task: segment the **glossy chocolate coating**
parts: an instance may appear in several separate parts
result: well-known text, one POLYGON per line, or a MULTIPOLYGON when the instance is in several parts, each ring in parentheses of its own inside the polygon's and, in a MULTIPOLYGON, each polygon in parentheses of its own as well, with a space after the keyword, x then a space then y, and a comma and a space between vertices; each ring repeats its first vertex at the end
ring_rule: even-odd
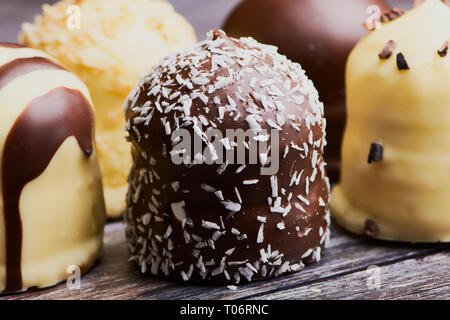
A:
POLYGON ((207 280, 219 282, 235 282, 260 279, 300 270, 308 263, 319 260, 321 251, 328 237, 328 206, 329 184, 325 174, 323 157, 324 135, 323 106, 317 101, 317 93, 312 84, 304 75, 300 67, 257 43, 247 39, 236 40, 228 38, 223 32, 214 31, 210 39, 195 46, 186 52, 168 57, 147 76, 130 96, 127 105, 126 117, 131 141, 133 158, 125 219, 127 223, 127 237, 132 258, 139 263, 143 272, 176 276, 186 280, 207 280), (248 165, 240 171, 241 164, 229 164, 222 173, 218 164, 175 165, 169 157, 173 140, 162 123, 169 122, 174 128, 177 120, 194 135, 194 126, 186 123, 187 119, 202 119, 215 123, 224 136, 227 129, 250 129, 248 117, 250 108, 257 110, 261 117, 261 128, 270 130, 268 123, 279 115, 286 119, 279 132, 280 170, 273 176, 260 174, 261 163, 248 165), (281 93, 277 98, 266 96, 271 105, 276 100, 284 106, 283 111, 262 107, 260 96, 266 95, 268 86, 262 83, 268 79, 273 79, 281 93), (189 115, 177 108, 166 110, 182 96, 192 98, 189 115), (241 56, 243 66, 235 61, 217 67, 213 62, 229 56, 241 56), (279 195, 281 207, 286 209, 286 215, 272 211, 267 198, 275 201, 279 195), (184 202, 185 219, 180 219, 172 206, 184 202), (309 204, 302 213, 295 205, 303 203, 296 197, 301 193, 309 204), (310 147, 304 158, 291 145, 310 147), (222 88, 216 83, 230 76, 234 79, 222 88), (298 184, 291 183, 293 174, 304 173, 298 184), (225 206, 224 201, 232 201, 240 210, 231 210, 225 206), (274 176, 277 180, 277 193, 272 189, 274 176), (219 108, 229 106, 221 118, 219 108), (212 192, 208 188, 221 192, 222 199, 212 192), (245 183, 256 179, 258 183, 250 184, 245 183), (165 93, 159 85, 171 91, 165 93), (300 130, 296 130, 292 125, 300 125, 300 130), (263 227, 263 239, 258 235, 263 227), (195 84, 206 73, 206 78, 195 84), (286 148, 290 151, 283 157, 286 148))
POLYGON ((53 69, 64 69, 64 68, 52 62, 45 58, 41 57, 32 57, 28 58, 19 58, 12 61, 0 67, 0 89, 11 81, 30 72, 38 70, 53 69))
POLYGON ((223 28, 231 36, 235 37, 250 36, 263 43, 277 46, 280 52, 293 61, 300 63, 317 88, 321 100, 325 106, 325 113, 327 120, 327 144, 326 149, 327 171, 332 182, 336 182, 339 178, 340 151, 343 132, 345 125, 345 85, 344 80, 345 66, 348 55, 356 43, 367 31, 362 27, 369 15, 365 12, 370 5, 378 5, 382 12, 388 8, 382 0, 341 0, 337 1, 323 0, 244 0, 230 15, 223 28))

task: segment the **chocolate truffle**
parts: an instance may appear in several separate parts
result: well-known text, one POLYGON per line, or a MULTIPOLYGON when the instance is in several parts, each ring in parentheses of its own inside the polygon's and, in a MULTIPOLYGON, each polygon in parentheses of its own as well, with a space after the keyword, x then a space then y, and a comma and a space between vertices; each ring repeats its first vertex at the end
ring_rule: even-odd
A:
POLYGON ((402 16, 383 24, 382 28, 371 33, 356 46, 349 58, 347 70, 348 119, 344 138, 341 182, 333 190, 331 206, 333 215, 338 223, 351 231, 382 239, 415 242, 450 242, 450 97, 450 60, 448 56, 441 56, 438 51, 450 38, 450 7, 439 0, 427 0, 402 16), (397 44, 390 58, 381 59, 378 55, 391 40, 397 44), (400 68, 405 62, 409 68, 400 68), (401 52, 402 59, 397 59, 401 52))
POLYGON ((280 52, 293 61, 300 63, 314 83, 325 106, 325 114, 327 121, 327 145, 325 149, 325 155, 327 163, 327 171, 331 182, 337 182, 339 178, 339 169, 342 137, 345 124, 345 84, 344 77, 346 60, 352 48, 367 31, 362 26, 369 17, 367 10, 370 5, 379 5, 381 13, 388 8, 382 0, 342 0, 336 1, 320 0, 245 0, 231 13, 224 26, 224 30, 232 37, 250 36, 263 43, 278 46, 280 52))
POLYGON ((0 43, 0 144, 2 152, 0 205, 0 293, 23 291, 31 287, 47 287, 66 279, 77 265, 82 273, 91 267, 97 258, 101 249, 105 211, 100 171, 94 143, 94 114, 88 89, 79 79, 42 52, 13 44, 0 43))
POLYGON ((132 260, 138 262, 143 273, 148 271, 156 275, 170 275, 186 280, 208 280, 216 282, 241 282, 267 278, 301 270, 306 263, 318 261, 329 236, 329 215, 328 211, 329 185, 324 169, 323 148, 325 144, 325 120, 323 116, 323 104, 319 102, 317 91, 300 66, 277 53, 277 48, 260 44, 251 38, 231 39, 223 31, 212 31, 207 39, 185 51, 168 56, 143 78, 126 103, 127 128, 132 146, 133 164, 129 178, 129 187, 125 217, 127 238, 132 260), (199 139, 205 151, 196 153, 190 144, 184 144, 185 148, 178 148, 191 137, 199 139), (239 140, 239 131, 249 135, 239 140), (183 162, 177 162, 179 153, 183 154, 183 162), (180 132, 188 133, 180 139, 180 132))
POLYGON ((96 139, 100 164, 102 172, 108 217, 119 217, 124 211, 127 186, 126 180, 131 164, 130 149, 124 138, 122 107, 127 96, 138 83, 141 73, 148 70, 168 53, 190 46, 196 42, 194 30, 186 20, 174 10, 166 0, 63 0, 51 5, 43 5, 43 15, 38 15, 33 24, 25 23, 19 36, 20 42, 28 46, 45 51, 54 57, 83 80, 90 90, 96 110, 96 139))

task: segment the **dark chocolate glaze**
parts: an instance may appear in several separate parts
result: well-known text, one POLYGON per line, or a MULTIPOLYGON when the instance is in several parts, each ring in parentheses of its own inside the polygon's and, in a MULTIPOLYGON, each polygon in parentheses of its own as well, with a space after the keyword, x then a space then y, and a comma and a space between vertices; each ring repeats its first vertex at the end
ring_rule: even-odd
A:
POLYGON ((369 5, 379 5, 382 12, 388 9, 387 5, 381 0, 341 0, 337 1, 323 0, 244 0, 230 15, 223 28, 231 36, 235 37, 250 36, 263 43, 278 46, 280 52, 293 61, 300 63, 308 76, 314 83, 325 106, 325 115, 327 119, 327 143, 325 157, 328 164, 327 171, 331 181, 336 183, 339 178, 340 157, 342 137, 345 125, 345 81, 344 77, 346 61, 350 52, 359 39, 367 32, 362 25, 369 16, 366 12, 369 5))
POLYGON ((0 47, 11 48, 25 48, 25 46, 19 44, 13 43, 4 42, 0 42, 0 47))
POLYGON ((73 136, 77 139, 79 146, 88 158, 93 152, 92 138, 94 122, 94 116, 90 105, 80 91, 61 87, 53 90, 33 100, 16 120, 6 139, 3 152, 2 167, 2 180, 6 243, 6 286, 3 292, 14 292, 22 289, 21 261, 22 245, 22 226, 19 209, 19 203, 21 192, 26 184, 39 176, 47 167, 57 150, 68 137, 73 136))
MULTIPOLYGON (((283 255, 283 261, 310 263, 318 259, 312 252, 302 257, 308 249, 322 247, 320 230, 326 231, 328 227, 326 217, 329 191, 326 177, 318 174, 317 179, 311 184, 308 198, 311 203, 304 215, 295 209, 284 218, 279 214, 271 213, 267 201, 271 194, 270 176, 261 176, 259 164, 247 164, 245 169, 236 174, 239 164, 230 164, 222 174, 217 173, 218 165, 203 164, 192 166, 176 165, 162 151, 164 145, 169 146, 173 143, 161 124, 162 117, 173 123, 178 113, 174 111, 164 114, 155 111, 150 124, 137 123, 129 130, 132 146, 133 166, 130 173, 130 185, 125 216, 129 246, 132 256, 139 256, 142 252, 150 271, 156 263, 152 263, 152 246, 157 246, 160 253, 168 246, 167 239, 150 243, 149 234, 164 235, 169 225, 174 229, 170 237, 174 247, 170 252, 176 265, 164 275, 180 277, 180 272, 199 262, 193 255, 196 245, 193 240, 187 244, 184 237, 185 230, 206 240, 211 237, 211 231, 202 227, 202 220, 217 222, 220 216, 223 221, 222 235, 214 244, 214 248, 208 247, 200 249, 203 262, 214 259, 216 263, 210 270, 218 266, 226 251, 234 247, 234 252, 228 257, 228 261, 257 261, 260 257, 260 250, 267 249, 268 244, 272 244, 272 250, 279 250, 283 255), (234 187, 238 188, 243 201, 242 209, 230 218, 228 212, 213 193, 206 192, 200 187, 203 182, 223 192, 224 198, 237 202, 234 187), (160 203, 159 221, 152 219, 148 225, 142 225, 143 216, 149 212, 149 206, 152 202, 153 189, 161 190, 156 200, 160 203), (171 211, 171 203, 184 201, 186 214, 193 222, 192 226, 183 226, 171 211), (159 178, 149 183, 139 183, 142 171, 152 169, 158 173, 159 178), (258 215, 266 218, 264 242, 255 243, 260 225, 257 220, 258 215), (248 238, 240 241, 232 232, 232 227, 237 229, 248 238), (243 185, 243 180, 260 179, 257 185, 243 185), (171 185, 175 180, 180 183, 178 192, 172 189, 171 185), (282 231, 276 227, 281 220, 285 223, 286 229, 282 231), (137 188, 142 188, 138 198, 133 200, 137 188), (148 163, 150 155, 156 160, 153 166, 148 163), (148 239, 148 245, 144 245, 141 239, 148 239), (327 205, 320 205, 320 196, 327 205)), ((280 166, 277 176, 279 186, 287 189, 286 193, 301 194, 305 188, 305 179, 298 185, 289 186, 293 172, 304 170, 304 176, 310 176, 314 169, 311 164, 311 153, 304 160, 292 149, 285 158, 280 158, 280 166)), ((323 124, 317 123, 307 130, 305 122, 300 125, 303 129, 299 132, 292 128, 289 119, 280 132, 280 157, 285 147, 292 141, 299 145, 307 144, 310 133, 317 140, 324 137, 323 124)), ((208 104, 197 98, 192 101, 191 115, 204 117, 215 122, 218 116, 218 107, 208 93, 196 85, 191 90, 173 81, 173 92, 180 92, 181 96, 200 91, 209 97, 208 104)), ((251 77, 217 90, 214 95, 225 101, 236 92, 240 91, 244 101, 237 100, 237 111, 244 115, 255 92, 249 84, 251 77)), ((134 105, 129 102, 125 117, 132 123, 141 113, 132 110, 134 106, 143 106, 148 100, 153 107, 157 98, 162 104, 175 102, 161 96, 155 97, 148 94, 153 88, 150 82, 141 83, 134 105)), ((306 96, 302 104, 293 103, 287 95, 283 102, 286 107, 285 114, 294 114, 303 121, 312 108, 306 96)), ((238 273, 241 265, 227 266, 231 281, 222 273, 215 276, 209 274, 205 279, 196 267, 189 280, 199 281, 204 280, 216 282, 233 282, 233 274, 238 273)), ((243 116, 237 120, 227 112, 218 127, 224 135, 227 129, 250 129, 243 116)), ((220 47, 246 47, 244 43, 227 37, 224 33, 215 31, 213 40, 220 39, 226 40, 220 47)), ((162 73, 156 84, 174 80, 177 74, 189 78, 188 72, 173 66, 177 73, 162 73)), ((231 67, 218 69, 212 78, 236 74, 243 70, 236 64, 231 67)), ((204 59, 197 63, 203 71, 211 69, 211 59, 204 59)), ((267 57, 253 66, 257 67, 274 65, 272 58, 267 57)), ((260 273, 253 275, 252 280, 264 279, 276 275, 271 273, 260 273)), ((261 80, 273 78, 273 74, 255 72, 254 76, 261 80)), ((319 162, 323 161, 323 142, 313 149, 319 153, 319 162)), ((264 119, 273 119, 274 113, 270 111, 260 113, 264 119)), ((277 76, 284 80, 289 77, 281 71, 277 76)), ((286 207, 289 203, 284 196, 281 206, 286 207)), ((262 124, 263 129, 271 130, 269 126, 262 124)), ((181 55, 180 60, 190 59, 181 55)))
POLYGON ((32 57, 28 58, 19 58, 12 61, 0 67, 0 89, 13 80, 28 73, 39 70, 48 69, 59 69, 64 70, 64 68, 59 65, 54 63, 47 59, 43 57, 32 57))

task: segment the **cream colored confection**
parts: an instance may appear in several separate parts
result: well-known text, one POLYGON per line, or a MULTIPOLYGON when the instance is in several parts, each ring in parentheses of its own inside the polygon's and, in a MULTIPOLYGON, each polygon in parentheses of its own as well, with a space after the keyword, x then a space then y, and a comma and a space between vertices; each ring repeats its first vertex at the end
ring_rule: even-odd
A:
MULTIPOLYGON (((87 123, 92 129, 87 135, 90 139, 92 148, 90 156, 86 156, 75 137, 70 135, 59 145, 44 170, 35 178, 26 183, 19 195, 18 208, 21 233, 14 232, 15 223, 7 222, 5 218, 15 216, 5 204, 11 201, 14 181, 5 180, 5 170, 6 147, 21 121, 34 103, 58 90, 66 90, 85 99, 89 105, 88 114, 94 113, 88 89, 75 75, 57 66, 54 60, 42 52, 32 49, 0 44, 0 157, 3 161, 0 198, 0 294, 5 291, 21 291, 33 287, 47 287, 64 280, 78 267, 82 273, 90 268, 98 257, 102 247, 103 229, 106 215, 102 187, 101 175, 93 138, 93 119, 87 123), (12 261, 14 254, 18 254, 20 265, 18 269, 7 271, 7 261, 12 261), (21 243, 18 251, 7 252, 7 244, 17 242, 21 243), (19 286, 7 289, 7 279, 19 286), (21 282, 18 277, 12 274, 21 275, 21 282)), ((34 113, 32 117, 44 126, 51 125, 54 118, 51 112, 49 118, 43 118, 42 114, 34 113)), ((40 151, 49 149, 47 145, 28 146, 33 149, 39 159, 40 151)), ((27 127, 23 128, 30 135, 42 135, 37 124, 37 131, 27 127)), ((16 166, 15 170, 27 172, 29 168, 16 166)), ((14 163, 9 162, 8 170, 14 171, 14 163)), ((55 105, 44 105, 49 110, 59 107, 55 105)), ((48 136, 44 136, 44 142, 53 140, 48 136)), ((74 110, 79 106, 67 103, 74 110)), ((55 127, 65 127, 59 121, 55 127)), ((76 118, 73 123, 83 123, 84 118, 78 122, 76 118)), ((73 117, 77 118, 77 113, 73 113, 73 117)))
POLYGON ((147 72, 162 58, 171 52, 187 47, 196 42, 196 37, 192 27, 182 16, 175 12, 172 6, 163 0, 64 0, 52 5, 43 5, 43 15, 37 16, 33 24, 25 23, 19 36, 20 42, 29 46, 44 50, 78 75, 88 86, 92 95, 96 111, 97 144, 101 169, 103 174, 107 211, 109 216, 119 216, 125 208, 126 179, 131 166, 130 149, 124 138, 124 121, 122 105, 127 95, 137 84, 141 74, 147 72))
POLYGON ((439 0, 428 0, 399 18, 382 25, 381 29, 372 32, 357 44, 348 60, 346 80, 348 118, 342 150, 343 157, 341 182, 333 190, 331 203, 332 213, 339 224, 356 233, 366 233, 376 238, 414 242, 450 242, 450 53, 445 54, 445 44, 450 38, 450 7, 439 0), (369 149, 372 143, 377 143, 383 147, 382 160, 368 164, 369 149), (382 60, 378 55, 391 39, 397 44, 390 57, 382 60), (398 67, 405 66, 400 52, 410 69, 398 67))

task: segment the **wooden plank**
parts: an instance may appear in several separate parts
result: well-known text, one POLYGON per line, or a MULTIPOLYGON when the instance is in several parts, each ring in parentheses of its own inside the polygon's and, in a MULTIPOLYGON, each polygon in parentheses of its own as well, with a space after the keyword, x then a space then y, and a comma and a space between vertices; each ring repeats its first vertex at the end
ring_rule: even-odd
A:
MULTIPOLYGON (((399 261, 421 257, 448 249, 450 245, 411 245, 372 240, 350 234, 333 226, 333 236, 321 262, 309 266, 301 272, 270 280, 256 282, 238 286, 238 290, 233 291, 222 285, 194 284, 187 284, 148 275, 141 275, 134 263, 127 262, 128 256, 124 236, 124 225, 120 222, 107 224, 105 235, 105 245, 103 259, 88 273, 82 277, 81 290, 69 290, 64 283, 52 288, 3 297, 3 299, 139 299, 243 299, 265 295, 269 297, 279 291, 284 291, 303 286, 313 286, 317 283, 327 286, 328 281, 357 272, 364 272, 369 265, 378 265, 393 264, 399 261)), ((409 283, 412 288, 416 287, 414 283, 409 283)))
POLYGON ((408 259, 399 263, 391 264, 380 266, 376 269, 364 270, 322 282, 314 283, 303 286, 277 292, 266 295, 261 295, 253 297, 255 299, 382 299, 386 300, 403 299, 450 299, 450 252, 443 252, 421 258, 408 259))
MULTIPOLYGON (((189 286, 176 287, 170 286, 157 292, 150 290, 138 298, 155 299, 246 299, 250 297, 256 297, 264 293, 271 293, 287 288, 296 287, 323 281, 327 284, 328 280, 364 270, 369 266, 391 263, 396 263, 405 259, 424 256, 450 248, 448 245, 413 245, 370 240, 343 232, 341 229, 334 228, 330 247, 326 250, 323 258, 320 263, 311 265, 299 273, 288 275, 275 279, 238 286, 238 290, 232 291, 222 287, 217 287, 189 286)), ((414 282, 407 284, 414 288, 414 282)))

